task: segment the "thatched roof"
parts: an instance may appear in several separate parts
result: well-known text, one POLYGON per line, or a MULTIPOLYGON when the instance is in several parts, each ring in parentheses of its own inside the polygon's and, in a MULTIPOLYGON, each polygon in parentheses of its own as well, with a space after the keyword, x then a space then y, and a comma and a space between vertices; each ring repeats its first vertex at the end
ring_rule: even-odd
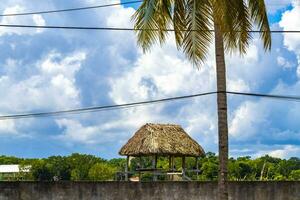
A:
POLYGON ((141 127, 127 143, 121 149, 119 153, 120 155, 135 156, 163 155, 186 156, 192 156, 196 157, 204 155, 204 151, 202 147, 185 132, 182 127, 178 125, 164 124, 152 124, 148 123, 141 127))

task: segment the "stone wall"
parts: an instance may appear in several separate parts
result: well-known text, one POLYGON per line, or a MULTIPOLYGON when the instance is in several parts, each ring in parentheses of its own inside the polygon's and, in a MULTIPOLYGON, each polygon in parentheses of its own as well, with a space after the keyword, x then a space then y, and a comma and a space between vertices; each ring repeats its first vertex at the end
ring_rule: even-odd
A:
MULTIPOLYGON (((85 200, 157 200, 216 200, 217 190, 217 182, 148 182, 143 183, 123 182, 0 182, 0 200, 85 200)), ((230 200, 300 200, 300 182, 230 182, 229 187, 230 200)))

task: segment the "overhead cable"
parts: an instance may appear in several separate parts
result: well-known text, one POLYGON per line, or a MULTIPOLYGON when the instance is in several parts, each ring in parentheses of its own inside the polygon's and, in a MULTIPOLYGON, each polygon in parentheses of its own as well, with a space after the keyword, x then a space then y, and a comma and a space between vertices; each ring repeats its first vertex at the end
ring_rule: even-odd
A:
POLYGON ((296 101, 300 101, 300 96, 296 96, 282 95, 266 94, 258 93, 254 93, 238 92, 232 92, 228 91, 225 93, 233 95, 248 96, 256 97, 267 98, 281 100, 296 101))
POLYGON ((0 120, 15 119, 26 118, 45 117, 61 115, 72 114, 77 114, 91 112, 97 112, 109 110, 122 109, 140 106, 143 105, 148 105, 158 103, 173 101, 198 97, 202 96, 206 96, 214 94, 216 94, 216 92, 208 92, 206 93, 202 93, 191 95, 174 97, 161 99, 146 101, 137 102, 131 103, 120 104, 101 106, 91 107, 75 109, 59 111, 48 112, 30 113, 20 114, 10 115, 6 115, 0 116, 0 120))
POLYGON ((17 119, 27 118, 46 117, 57 116, 61 115, 74 114, 78 114, 92 112, 98 112, 111 110, 124 109, 135 107, 148 105, 167 102, 193 98, 202 96, 206 96, 215 94, 220 93, 225 93, 233 95, 250 96, 254 97, 267 98, 279 100, 284 100, 291 101, 300 102, 300 96, 277 95, 271 94, 254 93, 238 92, 233 92, 229 91, 225 92, 223 91, 219 91, 217 92, 212 92, 202 93, 191 95, 181 96, 161 99, 145 101, 131 103, 100 106, 82 108, 67 110, 49 112, 27 113, 23 114, 5 115, 0 116, 0 121, 2 120, 17 119))
MULTIPOLYGON (((130 28, 110 27, 96 27, 76 26, 48 26, 30 25, 26 25, 8 24, 0 24, 0 27, 15 28, 28 28, 47 29, 63 29, 82 30, 93 30, 112 31, 140 31, 144 30, 149 31, 158 31, 173 32, 176 30, 172 29, 144 29, 130 28)), ((252 33, 261 33, 265 32, 276 33, 300 33, 300 30, 277 30, 265 31, 255 30, 247 31, 247 32, 252 33)), ((203 32, 214 32, 214 30, 213 29, 203 30, 191 30, 185 29, 187 30, 179 30, 181 31, 190 32, 194 31, 203 32)), ((236 32, 242 32, 240 31, 233 31, 236 32)), ((229 32, 231 31, 226 31, 229 32)))
POLYGON ((71 8, 56 10, 38 11, 31 12, 19 13, 12 13, 4 14, 0 15, 0 17, 20 16, 32 15, 37 14, 48 14, 53 13, 68 12, 75 11, 86 10, 102 8, 109 7, 124 5, 139 3, 143 2, 141 1, 143 0, 134 0, 136 1, 131 1, 118 3, 110 4, 101 5, 93 6, 83 7, 71 8))
MULTIPOLYGON (((54 13, 69 12, 85 10, 88 10, 102 8, 118 6, 125 5, 140 3, 144 2, 142 1, 144 0, 136 0, 134 1, 122 2, 118 3, 108 4, 92 6, 80 7, 73 8, 69 8, 53 10, 35 11, 20 13, 13 13, 1 14, 0 17, 21 16, 31 15, 38 14, 49 14, 54 13)), ((273 4, 267 4, 267 7, 272 7, 277 6, 275 7, 282 6, 287 6, 290 4, 282 4, 278 3, 273 4)), ((296 4, 294 5, 299 5, 297 4, 296 4)))

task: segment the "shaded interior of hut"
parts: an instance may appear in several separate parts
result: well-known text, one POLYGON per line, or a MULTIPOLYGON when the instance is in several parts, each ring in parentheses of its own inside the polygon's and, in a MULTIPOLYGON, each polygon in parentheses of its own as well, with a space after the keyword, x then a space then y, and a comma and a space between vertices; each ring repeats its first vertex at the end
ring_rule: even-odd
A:
POLYGON ((127 166, 124 172, 119 172, 117 175, 117 179, 121 181, 166 181, 185 181, 198 180, 198 175, 200 172, 198 165, 199 157, 187 157, 165 156, 157 156, 144 156, 134 157, 128 156, 127 161, 127 166))

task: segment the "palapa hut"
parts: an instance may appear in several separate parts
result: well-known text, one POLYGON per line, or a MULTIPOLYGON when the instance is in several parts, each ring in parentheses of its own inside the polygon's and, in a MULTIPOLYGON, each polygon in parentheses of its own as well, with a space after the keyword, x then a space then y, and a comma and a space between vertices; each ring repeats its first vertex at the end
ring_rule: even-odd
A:
MULTIPOLYGON (((183 177, 185 173, 185 157, 194 157, 196 160, 196 166, 198 166, 198 158, 204 155, 205 153, 202 147, 186 133, 182 127, 178 125, 166 124, 155 124, 147 123, 141 127, 127 143, 123 146, 119 152, 120 155, 127 156, 127 162, 125 172, 125 179, 128 180, 128 169, 130 157, 153 156, 152 169, 143 169, 146 171, 152 171, 153 174, 157 173, 157 157, 160 156, 169 157, 169 173, 174 173, 174 157, 182 157, 182 171, 181 173, 183 177)), ((154 179, 156 179, 154 175, 154 179)))

